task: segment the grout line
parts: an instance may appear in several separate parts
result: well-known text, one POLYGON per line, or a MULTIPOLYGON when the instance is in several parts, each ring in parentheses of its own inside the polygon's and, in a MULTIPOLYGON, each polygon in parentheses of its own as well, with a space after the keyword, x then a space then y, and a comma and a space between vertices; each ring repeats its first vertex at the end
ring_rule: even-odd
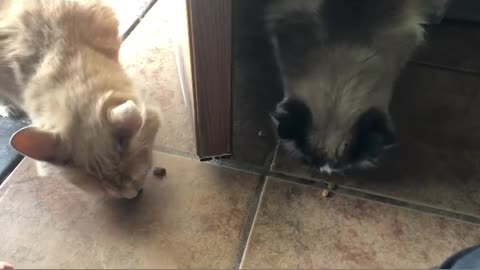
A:
POLYGON ((398 199, 375 194, 365 192, 344 187, 345 186, 339 186, 334 192, 348 196, 367 200, 381 203, 419 212, 433 215, 441 217, 446 218, 454 219, 459 221, 466 222, 478 225, 480 224, 480 218, 475 216, 470 215, 434 207, 418 203, 414 203, 398 199))
POLYGON ((0 191, 8 185, 10 184, 12 176, 15 171, 19 170, 20 166, 25 160, 26 159, 22 156, 20 156, 19 159, 18 163, 14 166, 13 167, 8 175, 4 178, 0 184, 0 191))
POLYGON ((17 167, 20 163, 23 160, 24 156, 19 154, 15 154, 17 155, 14 159, 10 161, 10 163, 0 175, 0 187, 1 187, 3 183, 4 183, 17 167))
POLYGON ((229 160, 211 160, 206 163, 222 167, 229 168, 237 170, 261 175, 265 174, 264 170, 260 167, 254 165, 246 164, 241 162, 229 160))
POLYGON ((258 185, 254 195, 247 209, 247 217, 240 234, 240 239, 239 244, 236 251, 233 263, 233 269, 237 269, 241 268, 246 255, 246 253, 251 237, 256 220, 264 195, 266 189, 267 181, 267 177, 270 171, 270 166, 273 162, 273 158, 276 152, 276 147, 266 156, 262 172, 260 172, 258 185))
MULTIPOLYGON (((438 208, 424 204, 412 202, 380 194, 378 194, 342 185, 335 185, 338 187, 335 190, 336 193, 377 202, 430 214, 476 224, 480 224, 480 217, 474 216, 467 213, 462 213, 451 210, 438 208)), ((281 180, 320 189, 328 189, 328 181, 325 181, 317 179, 310 179, 291 175, 276 171, 271 171, 270 166, 272 164, 275 151, 274 151, 268 155, 263 170, 255 166, 246 164, 233 160, 228 160, 227 162, 220 160, 216 160, 208 162, 210 164, 222 167, 233 169, 250 173, 259 174, 260 178, 273 177, 277 178, 281 180)), ((166 153, 186 157, 192 159, 192 155, 179 154, 178 151, 161 151, 166 149, 161 148, 155 150, 166 153)))
POLYGON ((270 168, 274 158, 276 151, 275 147, 270 153, 266 155, 264 159, 264 163, 263 167, 254 165, 248 163, 237 161, 233 159, 215 159, 208 162, 208 163, 219 166, 228 168, 232 168, 238 170, 261 175, 266 175, 270 172, 270 168))
MULTIPOLYGON (((336 185, 337 187, 333 192, 343 195, 359 198, 415 211, 438 216, 475 224, 480 224, 480 217, 469 215, 471 214, 456 212, 452 210, 438 208, 424 204, 412 202, 366 191, 342 185, 336 185)), ((211 161, 210 164, 223 167, 251 173, 259 174, 261 181, 265 182, 265 178, 270 177, 274 177, 284 181, 320 189, 328 189, 328 181, 324 181, 316 179, 310 179, 294 176, 279 172, 269 170, 272 163, 275 152, 274 150, 268 157, 262 170, 257 167, 249 165, 233 160, 227 162, 211 161)), ((179 154, 178 151, 162 151, 167 149, 160 148, 155 150, 166 153, 186 157, 192 159, 192 155, 179 154)), ((262 196, 256 190, 255 196, 262 196)), ((257 202, 258 198, 254 197, 253 203, 257 202)), ((249 212, 255 210, 249 206, 249 212)), ((243 250, 246 248, 241 246, 238 248, 243 250)), ((244 231, 249 225, 245 224, 246 228, 242 232, 244 235, 244 231)), ((237 254, 236 259, 241 255, 237 254)))
POLYGON ((247 215, 246 220, 244 224, 240 233, 240 237, 239 242, 234 258, 232 269, 239 269, 243 263, 247 248, 253 229, 256 219, 266 187, 267 180, 265 175, 261 175, 259 178, 259 182, 252 200, 251 200, 247 209, 247 215))
POLYGON ((180 157, 195 161, 220 167, 225 168, 231 169, 248 173, 259 175, 265 175, 265 170, 258 166, 253 165, 233 160, 227 159, 214 159, 207 161, 201 161, 198 156, 190 152, 183 151, 161 146, 154 146, 153 149, 156 152, 180 157))
POLYGON ((266 190, 269 179, 263 179, 264 181, 263 187, 259 197, 259 199, 252 222, 251 228, 246 242, 243 250, 239 266, 239 269, 243 268, 243 266, 246 256, 248 249, 249 244, 251 239, 254 227, 256 223, 259 211, 264 199, 264 194, 266 190))
MULTIPOLYGON (((414 203, 378 194, 371 193, 337 184, 337 187, 331 192, 347 196, 385 204, 419 212, 430 214, 446 218, 449 218, 465 222, 476 224, 480 224, 480 217, 470 215, 453 211, 434 207, 419 203, 414 203)), ((273 177, 274 177, 280 180, 320 189, 328 189, 328 183, 318 180, 310 180, 281 173, 273 172, 267 175, 273 177)))
POLYGON ((195 154, 190 152, 179 150, 174 149, 161 146, 154 146, 153 149, 155 151, 172 155, 180 156, 185 158, 197 160, 198 162, 199 158, 195 154))
POLYGON ((121 40, 122 38, 122 43, 126 40, 133 31, 138 25, 140 23, 140 19, 138 17, 133 23, 126 31, 123 35, 122 33, 121 40))
POLYGON ((147 7, 142 12, 127 30, 122 36, 122 38, 121 36, 122 42, 126 40, 133 31, 134 31, 141 21, 147 14, 151 9, 157 2, 157 0, 151 0, 147 7))
POLYGON ((142 13, 140 17, 140 18, 144 18, 151 9, 157 2, 157 0, 151 0, 148 6, 147 7, 142 13))
POLYGON ((446 65, 438 64, 434 64, 426 62, 419 60, 411 60, 410 63, 416 65, 422 66, 433 69, 437 69, 444 70, 452 72, 467 74, 476 76, 480 76, 480 71, 479 71, 472 69, 457 67, 451 67, 446 65))
POLYGON ((278 172, 271 172, 267 175, 282 180, 299 184, 307 186, 316 187, 314 188, 324 189, 328 188, 328 185, 326 181, 309 179, 304 178, 290 175, 284 173, 278 172))
POLYGON ((264 167, 264 171, 267 175, 271 173, 271 168, 273 164, 274 160, 276 156, 277 150, 278 147, 276 145, 271 152, 267 155, 264 167))

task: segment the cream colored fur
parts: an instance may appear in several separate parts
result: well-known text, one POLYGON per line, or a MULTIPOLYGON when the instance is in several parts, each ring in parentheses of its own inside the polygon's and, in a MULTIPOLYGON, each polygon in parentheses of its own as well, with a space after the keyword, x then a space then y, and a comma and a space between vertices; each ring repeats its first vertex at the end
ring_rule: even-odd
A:
POLYGON ((37 0, 1 0, 0 5, 0 83, 0 93, 25 110, 32 121, 32 126, 17 133, 12 139, 12 146, 20 152, 38 160, 76 168, 96 177, 110 194, 120 197, 132 198, 137 195, 151 166, 153 140, 160 124, 156 112, 145 107, 138 93, 118 61, 118 55, 121 42, 118 36, 118 23, 113 11, 99 1, 37 0))

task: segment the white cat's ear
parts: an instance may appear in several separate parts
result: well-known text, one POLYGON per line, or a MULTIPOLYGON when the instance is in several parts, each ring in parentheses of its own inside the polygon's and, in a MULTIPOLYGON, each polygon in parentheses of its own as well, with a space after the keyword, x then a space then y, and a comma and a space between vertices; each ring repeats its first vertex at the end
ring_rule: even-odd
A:
POLYGON ((129 137, 134 136, 140 129, 143 123, 143 119, 141 111, 139 107, 131 100, 129 100, 113 108, 109 112, 109 119, 113 125, 117 128, 121 135, 129 137))
POLYGON ((10 144, 15 150, 24 155, 37 160, 42 161, 52 161, 56 158, 57 149, 59 141, 57 137, 54 133, 42 130, 36 127, 30 126, 18 130, 10 139, 10 144))

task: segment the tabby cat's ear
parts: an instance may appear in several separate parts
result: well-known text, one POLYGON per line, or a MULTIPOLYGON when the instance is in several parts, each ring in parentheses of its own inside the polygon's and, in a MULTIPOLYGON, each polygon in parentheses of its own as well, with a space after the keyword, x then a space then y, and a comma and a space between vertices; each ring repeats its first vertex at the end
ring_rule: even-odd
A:
POLYGON ((117 106, 110 109, 108 116, 109 121, 118 129, 118 131, 122 136, 131 137, 137 134, 141 127, 143 123, 143 118, 142 113, 140 109, 135 102, 131 100, 127 100, 127 101, 117 106))
POLYGON ((42 161, 52 161, 55 159, 59 143, 59 139, 54 133, 42 130, 36 127, 29 126, 19 130, 12 136, 10 140, 10 144, 15 150, 24 155, 37 160, 42 161))

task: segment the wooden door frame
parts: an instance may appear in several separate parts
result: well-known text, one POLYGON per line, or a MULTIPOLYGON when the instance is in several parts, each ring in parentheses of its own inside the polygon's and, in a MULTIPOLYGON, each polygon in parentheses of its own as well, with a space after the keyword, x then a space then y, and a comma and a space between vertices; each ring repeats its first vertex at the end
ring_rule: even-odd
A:
POLYGON ((190 60, 192 75, 191 81, 193 96, 195 131, 197 154, 202 161, 218 157, 227 157, 232 155, 232 130, 233 126, 232 111, 232 0, 186 0, 190 48, 190 60))

